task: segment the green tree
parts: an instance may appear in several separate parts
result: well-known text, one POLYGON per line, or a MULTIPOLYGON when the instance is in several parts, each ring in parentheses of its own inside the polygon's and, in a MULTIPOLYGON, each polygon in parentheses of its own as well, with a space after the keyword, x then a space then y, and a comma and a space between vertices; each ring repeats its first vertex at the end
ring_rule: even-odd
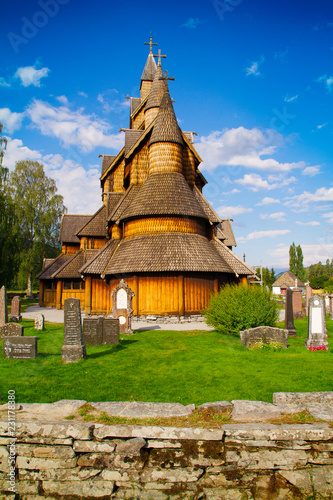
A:
POLYGON ((56 182, 46 176, 43 167, 40 163, 28 160, 17 162, 14 171, 10 176, 10 186, 20 237, 20 263, 17 281, 19 287, 27 286, 27 295, 30 296, 32 292, 32 277, 41 269, 43 257, 46 253, 50 256, 56 255, 59 250, 59 244, 57 239, 59 231, 61 215, 67 211, 63 204, 63 197, 57 194, 56 182))
POLYGON ((296 248, 296 273, 294 273, 297 277, 303 281, 305 276, 305 271, 303 263, 303 254, 302 249, 300 245, 299 244, 296 248))
POLYGON ((297 260, 296 253, 296 247, 294 242, 293 242, 289 249, 289 269, 292 273, 296 275, 296 258, 297 260))
POLYGON ((8 184, 8 169, 3 166, 3 160, 7 143, 7 139, 1 135, 3 126, 0 122, 0 287, 4 285, 9 287, 14 278, 17 268, 18 259, 17 258, 17 244, 18 246, 14 209, 12 201, 9 193, 8 184))
MULTIPOLYGON (((276 280, 275 272, 273 268, 270 270, 267 268, 262 268, 262 275, 263 286, 266 287, 266 286, 270 288, 271 289, 273 284, 276 280)), ((257 266, 256 271, 256 272, 260 280, 261 280, 261 268, 257 266)))

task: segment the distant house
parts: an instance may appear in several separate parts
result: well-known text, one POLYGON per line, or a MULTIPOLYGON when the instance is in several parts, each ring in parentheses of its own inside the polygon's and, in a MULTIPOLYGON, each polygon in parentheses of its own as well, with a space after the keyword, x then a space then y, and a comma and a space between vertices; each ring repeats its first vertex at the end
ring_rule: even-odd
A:
POLYGON ((273 283, 272 288, 273 295, 274 294, 285 294, 286 292, 287 287, 290 287, 291 289, 298 288, 302 290, 303 293, 305 290, 305 284, 290 271, 286 271, 273 283))

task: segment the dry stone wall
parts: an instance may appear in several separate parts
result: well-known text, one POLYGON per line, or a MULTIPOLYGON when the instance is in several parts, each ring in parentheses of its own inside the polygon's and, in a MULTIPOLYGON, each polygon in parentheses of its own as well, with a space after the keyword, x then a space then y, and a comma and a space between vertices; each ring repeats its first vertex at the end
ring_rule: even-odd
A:
MULTIPOLYGON (((77 500, 81 499, 119 499, 166 500, 171 499, 252 500, 333 499, 333 427, 330 422, 318 422, 310 424, 275 424, 267 422, 248 422, 225 424, 218 428, 168 427, 137 425, 110 425, 63 420, 54 421, 21 419, 16 422, 16 495, 9 489, 8 475, 11 438, 6 420, 0 420, 0 498, 35 500, 40 498, 77 500)), ((284 405, 290 403, 290 398, 278 392, 275 399, 284 405)), ((295 406, 304 404, 299 394, 293 397, 295 406)), ((332 393, 323 393, 330 404, 332 393)), ((235 402, 235 406, 240 412, 240 402, 235 402)), ((319 404, 314 397, 310 404, 319 404)))

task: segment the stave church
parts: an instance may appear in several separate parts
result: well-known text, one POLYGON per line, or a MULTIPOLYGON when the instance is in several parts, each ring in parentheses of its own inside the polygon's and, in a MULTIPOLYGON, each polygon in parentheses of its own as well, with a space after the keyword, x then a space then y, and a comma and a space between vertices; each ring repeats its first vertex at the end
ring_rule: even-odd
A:
POLYGON ((162 71, 161 56, 153 55, 153 42, 150 38, 148 57, 141 77, 140 96, 130 98, 129 129, 124 129, 125 145, 116 156, 102 155, 101 175, 102 205, 94 215, 63 215, 59 238, 63 250, 57 258, 44 260, 42 271, 38 275, 40 282, 39 305, 63 308, 65 298, 74 297, 80 299, 81 309, 88 314, 108 314, 112 312, 112 292, 122 278, 133 292, 133 315, 141 318, 148 315, 186 317, 199 314, 208 304, 211 294, 216 293, 225 283, 246 283, 255 276, 255 271, 236 255, 232 249, 236 244, 230 219, 221 219, 203 196, 202 190, 207 181, 198 168, 202 160, 196 151, 192 132, 184 132, 179 128, 168 89, 168 76, 162 71))

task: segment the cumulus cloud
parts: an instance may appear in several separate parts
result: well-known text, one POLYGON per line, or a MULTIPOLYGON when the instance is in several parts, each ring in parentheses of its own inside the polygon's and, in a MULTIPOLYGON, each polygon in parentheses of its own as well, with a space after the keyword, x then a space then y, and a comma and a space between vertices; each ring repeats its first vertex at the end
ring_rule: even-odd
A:
POLYGON ((0 108, 0 121, 4 126, 5 131, 6 131, 10 134, 11 134, 16 130, 20 129, 22 125, 22 121, 25 115, 24 113, 19 113, 13 112, 8 108, 0 108))
POLYGON ((274 238, 290 233, 290 230, 268 230, 266 231, 255 231, 242 238, 242 242, 249 241, 264 238, 274 238))
POLYGON ((314 176, 320 173, 320 167, 319 165, 317 166, 311 166, 307 167, 302 171, 302 175, 309 176, 314 176))
POLYGON ((202 166, 202 170, 212 171, 219 166, 244 167, 263 171, 284 172, 288 172, 294 169, 308 167, 304 161, 288 163, 281 163, 272 158, 263 158, 273 155, 279 147, 283 146, 284 142, 283 136, 273 129, 269 129, 264 132, 257 128, 249 129, 243 127, 239 127, 234 129, 228 129, 221 131, 214 131, 210 135, 200 137, 198 142, 195 143, 195 147, 204 160, 202 166))
POLYGON ((329 76, 329 78, 326 74, 320 77, 316 80, 319 83, 324 83, 326 87, 329 92, 332 90, 333 86, 333 76, 329 76))
POLYGON ((34 127, 38 129, 43 135, 57 138, 61 141, 64 147, 76 146, 85 152, 89 152, 99 146, 118 150, 122 148, 124 140, 123 134, 108 134, 109 129, 111 128, 109 124, 94 115, 85 114, 83 109, 72 110, 65 106, 56 107, 46 102, 39 100, 34 100, 32 104, 27 109, 27 113, 34 127))
POLYGON ((256 206, 267 205, 271 204, 275 204, 280 203, 280 200, 270 197, 264 197, 261 202, 257 203, 256 206))
POLYGON ((41 79, 49 75, 50 70, 45 67, 37 70, 34 66, 28 66, 26 67, 22 67, 18 68, 14 76, 15 78, 19 78, 21 80, 21 84, 25 87, 32 85, 36 87, 41 87, 41 79))
POLYGON ((259 61, 257 61, 253 62, 249 67, 245 69, 246 75, 260 76, 261 72, 260 74, 259 68, 265 60, 265 59, 262 55, 259 61))
POLYGON ((289 184, 296 181, 295 177, 286 178, 282 178, 278 176, 268 176, 268 180, 263 179, 261 175, 253 173, 251 174, 247 174, 241 179, 237 179, 235 182, 247 187, 253 191, 256 192, 260 190, 270 190, 280 188, 289 184))
MULTIPOLYGON (((303 263, 305 267, 319 262, 320 261, 324 262, 328 259, 331 260, 333 253, 333 244, 329 244, 318 242, 312 244, 301 244, 303 256, 304 258, 303 263)), ((284 245, 282 246, 278 246, 273 249, 269 249, 267 253, 271 256, 271 263, 274 267, 289 268, 289 245, 284 245)))
POLYGON ((216 210, 218 214, 219 215, 223 218, 231 218, 234 216, 240 215, 245 213, 249 213, 253 211, 253 209, 251 208, 247 208, 240 205, 236 206, 221 206, 216 210))
POLYGON ((267 214, 260 214, 260 218, 263 220, 267 220, 270 219, 282 222, 286 221, 286 213, 284 212, 275 212, 277 213, 267 214))
POLYGON ((101 205, 100 172, 100 165, 89 165, 85 169, 82 164, 70 158, 66 158, 59 154, 53 154, 43 155, 40 151, 30 149, 23 144, 22 140, 14 139, 9 138, 5 158, 5 165, 13 172, 16 162, 27 160, 37 161, 44 165, 45 174, 55 180, 58 189, 58 193, 64 197, 64 203, 70 213, 79 213, 94 214, 101 205))
POLYGON ((307 191, 305 191, 301 194, 286 199, 285 205, 292 207, 299 207, 303 208, 311 203, 322 202, 333 202, 333 187, 328 189, 323 187, 316 190, 314 194, 307 191))
POLYGON ((69 103, 69 102, 66 96, 64 95, 60 95, 62 96, 57 96, 56 98, 60 103, 64 105, 68 105, 69 103))
POLYGON ((320 223, 318 221, 314 221, 304 222, 297 221, 295 222, 297 225, 308 226, 320 226, 320 223))

